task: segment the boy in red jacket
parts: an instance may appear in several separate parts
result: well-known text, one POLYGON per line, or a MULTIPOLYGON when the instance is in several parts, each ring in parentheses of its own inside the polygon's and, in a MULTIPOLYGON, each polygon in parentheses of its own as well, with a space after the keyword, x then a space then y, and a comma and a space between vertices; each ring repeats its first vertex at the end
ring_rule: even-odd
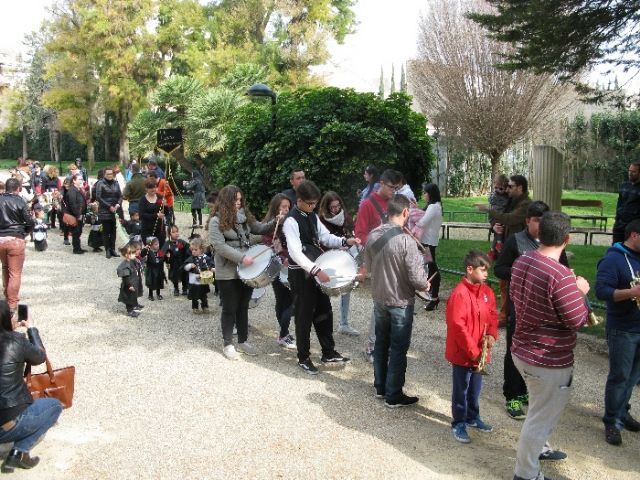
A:
MULTIPOLYGON (((450 294, 446 310, 447 332, 445 358, 452 364, 453 370, 452 403, 452 429, 454 438, 460 442, 468 444, 471 440, 465 428, 472 427, 486 433, 491 432, 494 428, 481 420, 479 412, 479 398, 482 386, 482 375, 475 371, 482 352, 483 339, 486 337, 489 350, 497 338, 497 317, 495 297, 491 288, 485 284, 490 266, 490 261, 486 254, 472 249, 464 258, 465 276, 450 294)), ((487 354, 487 362, 491 358, 487 354)))

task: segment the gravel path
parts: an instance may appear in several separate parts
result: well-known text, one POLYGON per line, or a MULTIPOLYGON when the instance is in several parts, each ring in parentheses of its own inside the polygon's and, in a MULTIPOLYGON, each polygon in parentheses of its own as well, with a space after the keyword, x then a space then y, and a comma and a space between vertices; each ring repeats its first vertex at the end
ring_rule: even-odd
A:
MULTIPOLYGON (((34 472, 16 472, 12 478, 81 479, 144 479, 281 478, 332 479, 381 478, 442 479, 511 478, 520 424, 505 415, 501 390, 502 366, 497 361, 482 396, 483 419, 494 425, 495 433, 486 435, 471 432, 473 442, 466 446, 453 441, 450 429, 450 368, 443 358, 445 331, 443 308, 433 314, 417 313, 409 359, 406 390, 421 397, 417 407, 390 411, 373 396, 372 369, 362 355, 363 338, 336 336, 338 350, 354 358, 344 369, 322 368, 319 377, 306 376, 296 365, 294 354, 277 347, 272 293, 269 289, 258 307, 250 311, 250 338, 261 354, 230 363, 222 355, 218 302, 208 316, 194 316, 185 297, 174 298, 168 289, 164 301, 149 302, 139 319, 123 316, 124 307, 116 302, 119 283, 115 271, 118 261, 100 254, 72 255, 55 229, 50 235, 50 251, 38 254, 29 244, 22 288, 22 302, 29 304, 54 366, 73 364, 77 367, 75 403, 33 452, 43 459, 34 472)), ((582 336, 578 345, 573 397, 551 442, 569 454, 568 461, 545 465, 545 473, 556 479, 638 479, 640 469, 640 434, 623 432, 624 445, 617 448, 605 444, 602 425, 603 391, 607 366, 603 343, 582 336)), ((371 311, 371 303, 366 287, 353 292, 351 322, 363 333, 371 311)), ((505 351, 502 337, 496 345, 495 359, 500 359, 505 351)), ((320 356, 316 339, 311 340, 314 361, 320 356)), ((636 413, 640 405, 637 390, 632 401, 636 413)), ((185 214, 178 214, 182 225, 191 219, 185 214)))

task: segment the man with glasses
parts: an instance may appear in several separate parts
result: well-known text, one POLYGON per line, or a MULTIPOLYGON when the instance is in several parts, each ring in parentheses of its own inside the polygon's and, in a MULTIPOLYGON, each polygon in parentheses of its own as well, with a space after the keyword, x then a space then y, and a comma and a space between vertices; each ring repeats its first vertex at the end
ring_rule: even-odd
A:
MULTIPOLYGON (((402 174, 396 170, 387 169, 382 174, 380 178, 380 186, 377 192, 372 193, 368 198, 361 203, 358 212, 355 227, 355 236, 360 239, 363 245, 366 245, 369 233, 379 226, 388 222, 387 210, 388 206, 388 202, 392 197, 402 186, 402 174)), ((373 364, 373 353, 375 345, 375 320, 372 314, 369 324, 368 341, 365 353, 369 362, 373 364)))
POLYGON ((335 343, 333 337, 333 317, 330 298, 319 288, 314 277, 324 284, 331 278, 314 263, 322 252, 321 245, 331 248, 336 248, 350 246, 361 242, 356 238, 347 239, 330 234, 314 212, 321 195, 317 186, 312 181, 303 181, 296 188, 297 199, 295 208, 291 209, 284 223, 282 232, 289 258, 289 280, 293 296, 298 364, 307 374, 318 375, 318 370, 310 359, 310 331, 313 324, 322 350, 321 361, 325 364, 340 364, 350 361, 335 350, 335 343))
POLYGON ((290 180, 291 188, 287 189, 282 192, 291 202, 291 206, 296 205, 297 200, 296 196, 296 192, 297 188, 305 179, 305 172, 300 168, 294 168, 290 175, 290 180))
POLYGON ((528 192, 528 183, 526 178, 521 175, 514 175, 509 178, 507 186, 507 193, 510 199, 505 211, 502 213, 495 210, 486 205, 477 205, 476 208, 481 211, 486 211, 494 224, 494 231, 499 234, 503 234, 505 243, 510 236, 523 230, 526 225, 525 221, 528 207, 531 201, 528 192))
POLYGON ((116 213, 122 218, 123 216, 121 207, 122 199, 122 194, 118 183, 114 178, 114 172, 113 168, 105 168, 103 179, 96 183, 96 199, 99 205, 98 210, 98 217, 102 226, 102 231, 103 243, 106 253, 106 258, 117 257, 121 256, 115 251, 116 231, 116 213))

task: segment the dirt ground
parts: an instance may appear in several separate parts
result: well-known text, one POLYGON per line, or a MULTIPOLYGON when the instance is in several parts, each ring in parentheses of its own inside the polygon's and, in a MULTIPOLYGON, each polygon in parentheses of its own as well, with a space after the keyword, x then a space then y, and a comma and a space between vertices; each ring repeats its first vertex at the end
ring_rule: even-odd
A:
MULTIPOLYGON (((496 343, 491 375, 487 377, 481 401, 482 417, 496 428, 493 434, 470 432, 472 443, 464 446, 453 439, 450 427, 450 367, 443 358, 445 341, 444 304, 434 313, 417 312, 408 364, 406 391, 421 397, 418 406, 390 411, 373 396, 372 369, 363 356, 364 338, 336 335, 337 350, 354 359, 346 368, 322 368, 317 378, 304 374, 296 365, 295 354, 278 347, 272 292, 268 289, 257 308, 250 310, 250 339, 261 353, 232 363, 223 357, 217 300, 211 295, 212 314, 194 316, 185 297, 174 298, 167 289, 163 301, 142 300, 146 307, 138 319, 127 318, 117 299, 119 282, 115 272, 118 260, 91 253, 76 257, 53 229, 49 239, 50 249, 42 254, 29 245, 21 293, 22 301, 30 306, 54 366, 77 366, 75 402, 32 453, 42 458, 37 469, 13 473, 13 478, 72 479, 207 479, 230 478, 271 479, 275 478, 338 479, 512 479, 517 441, 521 424, 505 414, 501 387, 504 338, 496 343)), ((615 447, 605 444, 602 421, 604 384, 607 372, 606 346, 600 341, 581 336, 577 346, 573 398, 551 440, 553 446, 569 453, 567 461, 543 464, 544 473, 554 479, 640 479, 640 433, 623 432, 623 446, 615 447)), ((372 305, 365 285, 352 293, 350 318, 354 327, 365 333, 372 305)), ((632 397, 632 412, 639 414, 639 390, 632 397)), ((319 364, 319 348, 312 335, 312 356, 319 364)), ((184 213, 178 217, 183 226, 191 219, 184 213)), ((339 317, 339 302, 334 301, 335 318, 339 317)))

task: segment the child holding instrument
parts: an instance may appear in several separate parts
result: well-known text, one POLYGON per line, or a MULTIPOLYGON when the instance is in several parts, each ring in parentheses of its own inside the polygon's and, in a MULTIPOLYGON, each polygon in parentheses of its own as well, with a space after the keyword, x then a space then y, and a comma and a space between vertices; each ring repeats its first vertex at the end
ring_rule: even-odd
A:
POLYGON ((195 238, 190 241, 189 246, 192 254, 186 260, 183 265, 183 271, 188 273, 189 288, 188 297, 192 303, 192 309, 194 314, 200 314, 198 300, 202 309, 202 313, 209 313, 207 295, 210 290, 209 285, 201 283, 200 273, 204 271, 210 271, 215 272, 212 259, 204 253, 204 241, 200 238, 195 238))
POLYGON ((174 296, 180 296, 179 286, 182 284, 182 295, 186 296, 188 292, 189 279, 188 274, 183 268, 186 260, 190 255, 189 248, 189 244, 183 240, 179 238, 180 232, 177 224, 170 227, 169 238, 162 247, 162 250, 165 254, 165 259, 169 266, 169 278, 174 287, 174 296))
POLYGON ((497 338, 497 318, 495 297, 491 288, 485 284, 490 266, 490 261, 487 255, 476 250, 471 250, 464 258, 465 275, 449 296, 446 311, 447 332, 445 357, 452 365, 452 429, 454 438, 461 443, 469 443, 471 440, 467 432, 467 426, 486 433, 492 432, 493 427, 480 420, 479 399, 482 386, 482 375, 487 373, 477 366, 483 361, 488 365, 490 358, 490 350, 497 338))
POLYGON ((154 290, 156 293, 156 298, 163 301, 163 297, 160 292, 163 289, 166 278, 164 270, 164 252, 160 251, 160 244, 158 238, 154 237, 148 237, 147 240, 146 257, 145 280, 145 284, 149 290, 148 300, 154 301, 154 290))

